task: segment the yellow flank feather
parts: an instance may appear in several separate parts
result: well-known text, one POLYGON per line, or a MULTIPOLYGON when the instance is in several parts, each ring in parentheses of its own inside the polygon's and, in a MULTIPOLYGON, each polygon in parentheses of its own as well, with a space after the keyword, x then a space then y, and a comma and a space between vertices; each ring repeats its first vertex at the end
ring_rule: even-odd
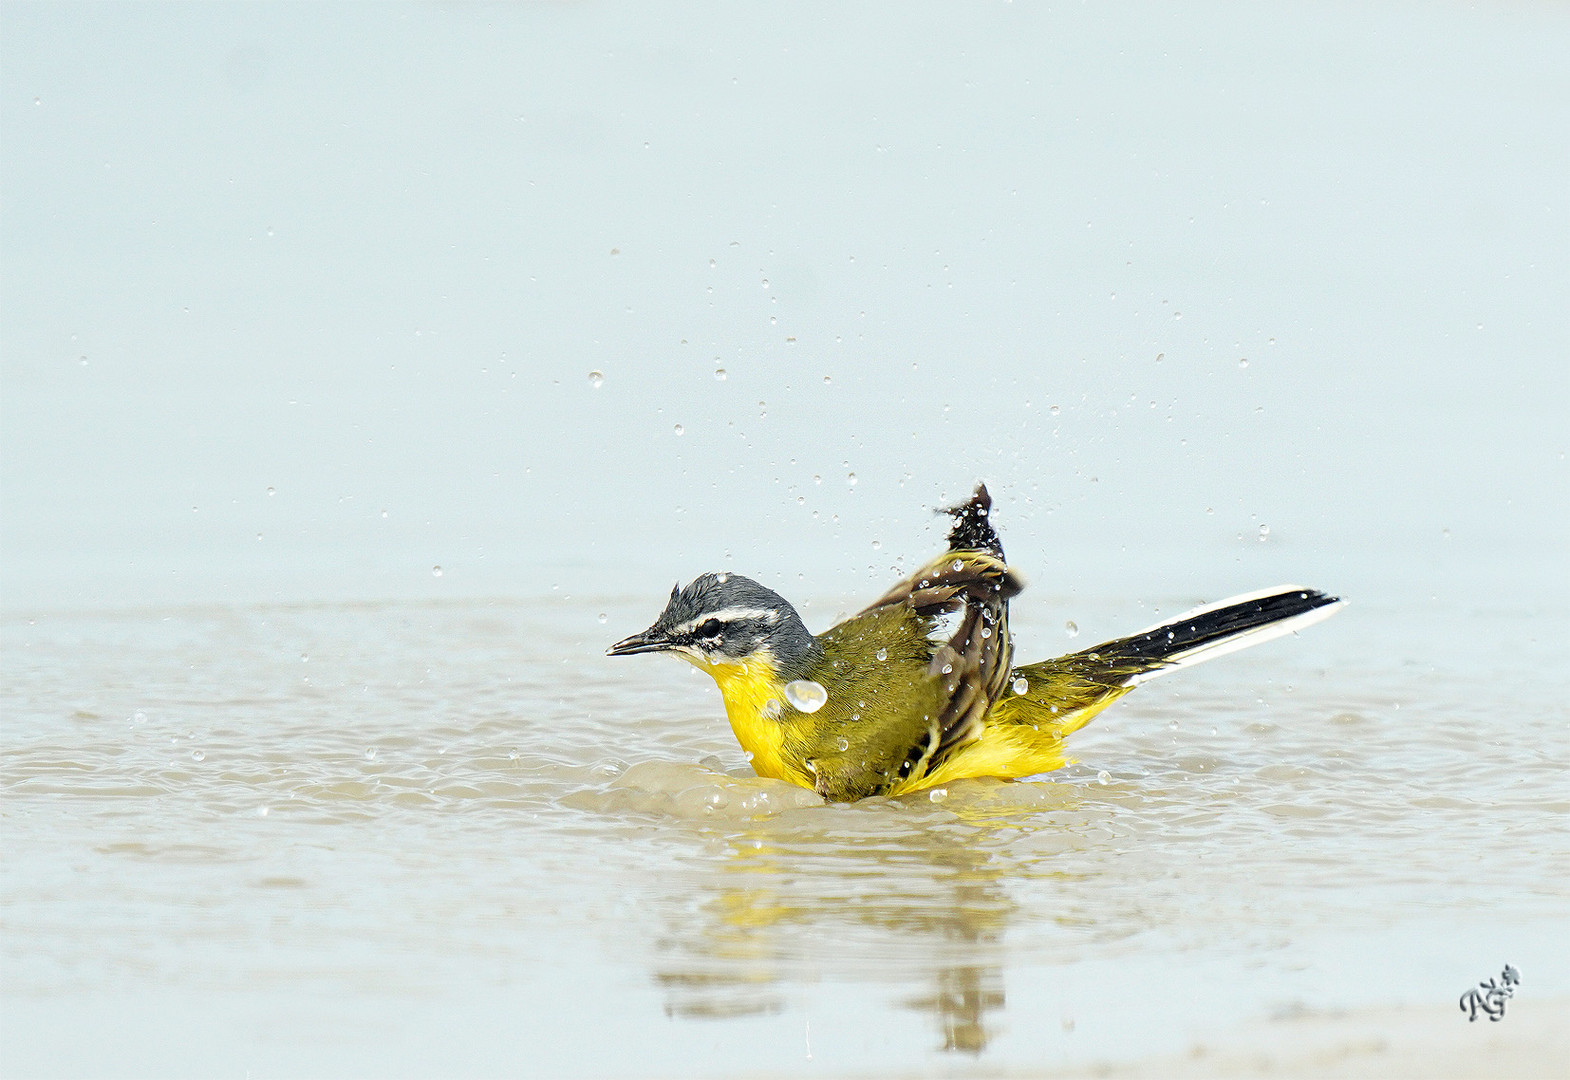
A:
POLYGON ((958 750, 929 774, 901 782, 890 791, 891 795, 923 790, 968 777, 1014 778, 1052 771, 1065 765, 1061 739, 1015 727, 988 728, 980 739, 958 750))
POLYGON ((895 786, 889 794, 924 790, 963 778, 976 777, 1020 778, 1053 771, 1070 762, 1063 752, 1063 740, 1128 691, 1126 686, 1105 690, 1098 700, 1063 712, 1064 705, 1055 707, 1036 696, 1008 696, 996 702, 988 713, 981 738, 958 749, 926 776, 910 779, 895 786))

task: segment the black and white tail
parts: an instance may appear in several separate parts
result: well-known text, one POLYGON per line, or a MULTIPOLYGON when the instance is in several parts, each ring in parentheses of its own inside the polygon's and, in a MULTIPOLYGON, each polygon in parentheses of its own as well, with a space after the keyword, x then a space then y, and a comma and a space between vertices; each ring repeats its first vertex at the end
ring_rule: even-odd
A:
POLYGON ((1241 595, 1195 609, 1160 625, 1097 647, 1101 658, 1127 670, 1120 661, 1141 667, 1122 684, 1131 687, 1161 675, 1290 634, 1331 616, 1345 604, 1342 600, 1312 589, 1288 585, 1241 595))

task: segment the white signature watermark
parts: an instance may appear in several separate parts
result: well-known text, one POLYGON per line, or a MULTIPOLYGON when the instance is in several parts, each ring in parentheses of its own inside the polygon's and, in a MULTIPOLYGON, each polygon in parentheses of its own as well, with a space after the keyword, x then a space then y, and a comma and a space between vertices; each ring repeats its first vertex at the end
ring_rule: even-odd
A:
POLYGON ((1480 1012, 1488 1016, 1489 1020, 1496 1022, 1503 1018, 1507 1001, 1513 997, 1514 989, 1520 982, 1520 975, 1517 969, 1507 964, 1497 981, 1492 978, 1465 992, 1461 997, 1459 1003, 1461 1011, 1468 1013, 1469 1022, 1475 1022, 1480 1012))

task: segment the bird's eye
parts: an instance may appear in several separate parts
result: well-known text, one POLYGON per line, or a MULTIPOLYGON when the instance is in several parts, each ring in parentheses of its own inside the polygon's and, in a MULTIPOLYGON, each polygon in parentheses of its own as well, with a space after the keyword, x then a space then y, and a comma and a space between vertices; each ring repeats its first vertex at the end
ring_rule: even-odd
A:
POLYGON ((704 621, 697 629, 697 635, 702 638, 718 638, 723 635, 724 625, 720 620, 711 618, 704 621))

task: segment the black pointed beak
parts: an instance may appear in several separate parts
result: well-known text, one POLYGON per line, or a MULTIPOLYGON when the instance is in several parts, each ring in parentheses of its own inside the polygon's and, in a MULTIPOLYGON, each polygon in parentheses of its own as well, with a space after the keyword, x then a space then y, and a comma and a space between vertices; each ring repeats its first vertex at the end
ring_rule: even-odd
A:
POLYGON ((653 628, 621 640, 608 648, 607 655, 614 656, 629 655, 668 650, 671 646, 669 642, 653 628))

